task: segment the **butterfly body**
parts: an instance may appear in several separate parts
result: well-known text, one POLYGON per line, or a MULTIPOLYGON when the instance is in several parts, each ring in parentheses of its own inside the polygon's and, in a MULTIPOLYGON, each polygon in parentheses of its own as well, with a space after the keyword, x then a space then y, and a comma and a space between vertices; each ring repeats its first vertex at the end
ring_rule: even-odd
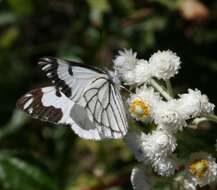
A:
POLYGON ((41 120, 59 124, 68 124, 80 137, 97 140, 108 138, 121 138, 126 134, 128 126, 127 124, 126 115, 120 91, 120 81, 114 72, 86 66, 82 64, 55 58, 44 58, 39 61, 39 64, 46 75, 54 84, 54 86, 46 87, 33 90, 29 92, 20 98, 17 103, 17 106, 29 114, 33 117, 41 120))

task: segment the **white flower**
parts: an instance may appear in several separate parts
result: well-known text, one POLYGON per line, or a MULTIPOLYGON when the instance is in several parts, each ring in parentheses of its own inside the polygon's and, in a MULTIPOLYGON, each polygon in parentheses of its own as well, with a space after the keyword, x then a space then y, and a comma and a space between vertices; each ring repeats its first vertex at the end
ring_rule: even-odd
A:
POLYGON ((145 152, 146 156, 152 163, 156 163, 156 162, 165 158, 174 151, 177 145, 176 140, 176 139, 169 131, 165 130, 157 130, 150 134, 148 135, 143 143, 143 152, 145 152))
POLYGON ((208 95, 202 95, 200 94, 201 109, 202 113, 209 113, 213 112, 213 111, 215 107, 215 105, 209 102, 209 100, 207 96, 208 95))
POLYGON ((173 131, 182 130, 183 127, 187 125, 185 120, 182 116, 177 110, 177 101, 170 100, 172 101, 165 102, 161 101, 156 108, 154 114, 154 122, 160 126, 158 128, 162 127, 165 129, 169 129, 173 131))
POLYGON ((129 70, 131 71, 127 71, 123 73, 122 73, 121 77, 124 82, 125 85, 134 85, 135 83, 135 74, 133 70, 129 70))
POLYGON ((124 83, 128 85, 132 85, 135 84, 135 72, 134 70, 136 66, 137 62, 138 61, 136 57, 137 55, 138 54, 134 53, 133 52, 131 49, 129 50, 124 49, 124 51, 119 51, 119 55, 113 60, 114 66, 115 71, 117 72, 119 76, 123 81, 124 83))
POLYGON ((119 55, 117 56, 116 57, 113 61, 115 70, 119 71, 117 72, 123 74, 124 72, 129 71, 134 69, 137 59, 136 58, 137 54, 135 53, 130 49, 131 50, 124 49, 124 51, 119 51, 119 55))
POLYGON ((148 80, 150 80, 152 76, 152 72, 150 64, 145 60, 141 59, 139 60, 138 60, 136 65, 134 69, 135 82, 136 84, 140 84, 145 83, 150 81, 148 80))
POLYGON ((163 176, 169 176, 174 174, 176 167, 176 163, 168 157, 175 149, 177 144, 176 143, 176 138, 167 131, 165 130, 156 130, 151 134, 147 135, 141 132, 132 131, 128 132, 124 139, 125 142, 129 148, 134 154, 137 160, 147 165, 152 165, 152 166, 157 174, 163 176))
POLYGON ((136 159, 141 162, 143 162, 146 164, 150 163, 154 163, 165 158, 175 150, 177 144, 176 143, 176 138, 166 130, 157 130, 150 134, 147 135, 141 132, 135 132, 137 131, 132 132, 128 132, 124 139, 126 144, 135 155, 136 159))
POLYGON ((150 57, 149 62, 152 68, 153 76, 154 76, 159 79, 169 79, 175 75, 176 74, 177 74, 181 64, 180 59, 176 54, 169 50, 165 51, 159 51, 155 53, 150 57))
POLYGON ((129 111, 132 117, 140 121, 144 121, 148 118, 152 117, 154 112, 154 109, 161 99, 160 98, 159 94, 154 92, 154 89, 150 87, 150 88, 143 86, 143 87, 136 89, 136 94, 134 94, 128 99, 129 111))
POLYGON ((203 114, 211 113, 214 109, 214 104, 210 103, 206 95, 202 95, 200 91, 196 89, 197 90, 188 89, 188 93, 180 95, 179 104, 178 108, 177 106, 178 111, 182 114, 182 116, 186 119, 194 118, 202 115, 203 114))
POLYGON ((154 170, 158 175, 163 176, 170 176, 174 174, 175 173, 175 169, 177 168, 176 162, 171 159, 167 158, 163 158, 159 160, 158 160, 153 163, 154 170))
POLYGON ((152 189, 152 185, 153 181, 150 177, 150 176, 145 173, 147 173, 147 169, 143 167, 139 166, 141 167, 134 167, 131 174, 131 177, 130 177, 132 185, 134 190, 150 190, 152 189))
POLYGON ((127 68, 121 70, 121 72, 119 68, 119 74, 120 74, 122 79, 126 85, 136 85, 134 84, 140 85, 140 84, 149 82, 152 76, 150 64, 147 64, 149 63, 145 60, 142 59, 138 60, 133 64, 129 64, 127 65, 131 65, 130 70, 128 66, 127 68))
POLYGON ((199 152, 191 155, 189 161, 186 166, 186 173, 187 179, 196 185, 203 186, 213 184, 217 182, 217 163, 215 162, 215 158, 211 157, 212 156, 204 152, 199 152))

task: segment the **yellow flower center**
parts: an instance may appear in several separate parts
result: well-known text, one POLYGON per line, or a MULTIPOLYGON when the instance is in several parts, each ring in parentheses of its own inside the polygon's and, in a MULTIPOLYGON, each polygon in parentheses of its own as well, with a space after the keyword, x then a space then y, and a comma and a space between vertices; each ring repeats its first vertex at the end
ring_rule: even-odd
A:
POLYGON ((189 166, 189 171, 194 175, 198 177, 202 177, 204 176, 206 171, 207 171, 208 167, 208 161, 206 160, 200 160, 198 161, 197 161, 189 166))
POLYGON ((134 117, 138 119, 143 121, 146 118, 150 115, 150 106, 142 100, 139 98, 137 98, 133 100, 130 105, 130 108, 129 108, 132 115, 134 117))

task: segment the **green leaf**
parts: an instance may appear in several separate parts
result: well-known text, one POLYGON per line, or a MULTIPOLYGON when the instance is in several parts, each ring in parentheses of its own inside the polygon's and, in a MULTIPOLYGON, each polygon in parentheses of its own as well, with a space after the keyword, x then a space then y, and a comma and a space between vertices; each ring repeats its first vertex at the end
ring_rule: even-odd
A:
POLYGON ((15 13, 22 16, 24 15, 28 15, 32 14, 34 10, 33 1, 31 0, 8 0, 8 3, 15 13))
POLYGON ((19 35, 19 31, 17 27, 11 27, 5 31, 2 35, 0 39, 0 46, 4 48, 8 48, 12 46, 14 41, 16 40, 18 35, 19 35))
POLYGON ((10 120, 5 126, 0 128, 0 140, 2 140, 2 139, 7 137, 9 135, 18 132, 16 131, 20 129, 29 121, 29 117, 27 117, 27 115, 23 112, 19 110, 15 110, 10 120))
POLYGON ((17 18, 13 13, 7 12, 2 12, 4 13, 0 13, 0 25, 4 25, 14 23, 17 19, 17 18))
POLYGON ((151 2, 156 2, 162 5, 163 6, 164 6, 171 10, 175 10, 178 6, 180 2, 180 0, 176 0, 172 1, 168 0, 148 0, 151 2))
POLYGON ((153 187, 153 190, 171 190, 170 186, 168 185, 170 184, 162 183, 158 183, 154 186, 156 187, 153 187))
POLYGON ((0 180, 6 188, 16 190, 39 190, 43 189, 50 190, 57 190, 56 186, 55 181, 39 168, 24 161, 20 159, 12 157, 9 156, 0 152, 0 180))
POLYGON ((135 6, 135 5, 134 1, 130 0, 113 0, 111 1, 113 5, 113 9, 117 9, 118 10, 118 14, 122 15, 123 16, 128 16, 133 13, 135 6))

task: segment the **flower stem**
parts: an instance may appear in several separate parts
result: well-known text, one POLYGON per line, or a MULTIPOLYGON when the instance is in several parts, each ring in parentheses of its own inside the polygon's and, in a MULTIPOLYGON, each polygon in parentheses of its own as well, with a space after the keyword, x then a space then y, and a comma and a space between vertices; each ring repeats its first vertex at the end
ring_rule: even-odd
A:
POLYGON ((171 83, 169 79, 168 79, 164 82, 166 82, 167 90, 168 92, 171 97, 174 97, 174 95, 171 83))
POLYGON ((151 78, 150 83, 163 97, 168 100, 171 100, 173 98, 158 84, 153 78, 152 80, 151 78))
POLYGON ((217 116, 213 114, 206 114, 205 117, 209 120, 217 123, 217 116))

